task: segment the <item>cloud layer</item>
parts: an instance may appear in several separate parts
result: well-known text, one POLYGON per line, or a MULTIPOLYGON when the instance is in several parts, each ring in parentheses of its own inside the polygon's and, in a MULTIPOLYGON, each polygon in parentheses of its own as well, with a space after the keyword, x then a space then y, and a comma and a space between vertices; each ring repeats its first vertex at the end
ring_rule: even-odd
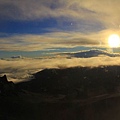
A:
POLYGON ((7 75, 9 80, 11 80, 15 82, 18 82, 28 80, 32 77, 32 74, 46 68, 65 68, 79 66, 85 67, 83 66, 91 67, 95 67, 103 65, 120 65, 120 57, 110 57, 102 55, 102 56, 90 58, 74 58, 76 57, 70 58, 69 59, 65 56, 58 56, 54 58, 38 59, 27 58, 15 59, 8 59, 0 60, 0 75, 6 74, 7 75))
POLYGON ((52 32, 40 35, 35 35, 31 34, 25 35, 15 35, 8 37, 0 38, 1 45, 0 50, 11 51, 34 51, 46 49, 50 48, 54 48, 53 49, 58 47, 59 48, 68 47, 85 46, 103 47, 109 48, 108 47, 108 36, 113 33, 117 33, 120 34, 120 31, 116 30, 106 29, 108 30, 98 31, 100 32, 86 34, 78 32, 59 32, 52 32))
MULTIPOLYGON (((95 0, 42 0, 0 0, 0 15, 1 21, 19 21, 23 22, 34 21, 44 21, 45 19, 49 19, 54 18, 57 22, 57 28, 48 28, 49 33, 39 35, 27 34, 13 34, 12 36, 6 37, 2 37, 0 39, 0 43, 1 45, 0 50, 1 50, 10 51, 8 50, 15 51, 19 50, 26 51, 33 51, 42 50, 48 48, 65 47, 86 46, 108 47, 107 39, 110 34, 115 33, 120 34, 119 27, 120 29, 120 14, 119 16, 120 6, 119 8, 120 1, 118 0, 99 0, 101 1, 95 0), (66 26, 66 29, 61 29, 61 27, 64 28, 66 21, 71 23, 69 23, 71 27, 66 26), (72 30, 71 32, 69 29, 70 27, 72 30)), ((7 33, 0 33, 1 35, 2 36, 6 34, 7 33)))
POLYGON ((0 18, 6 19, 25 20, 29 20, 42 19, 52 17, 57 17, 55 18, 61 17, 65 17, 78 20, 82 19, 86 19, 94 21, 98 20, 108 26, 118 26, 119 24, 120 17, 119 16, 120 6, 119 8, 120 1, 118 0, 99 0, 101 1, 95 0, 54 0, 48 0, 50 1, 44 0, 19 0, 0 0, 0 18))

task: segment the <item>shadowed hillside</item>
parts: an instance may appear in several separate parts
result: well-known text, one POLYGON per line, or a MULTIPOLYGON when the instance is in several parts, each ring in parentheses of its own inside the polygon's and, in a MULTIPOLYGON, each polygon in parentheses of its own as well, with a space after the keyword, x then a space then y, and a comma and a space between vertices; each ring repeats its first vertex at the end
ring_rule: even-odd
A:
POLYGON ((34 78, 33 80, 28 82, 22 83, 19 85, 24 89, 26 89, 33 92, 43 92, 53 94, 58 94, 73 95, 74 93, 74 96, 84 98, 93 96, 98 95, 110 93, 119 91, 120 77, 120 67, 118 66, 102 66, 100 67, 89 68, 87 67, 80 67, 61 69, 46 69, 34 74, 34 78))
POLYGON ((61 69, 46 69, 34 74, 34 79, 30 81, 17 84, 13 84, 14 88, 10 86, 6 76, 0 77, 1 82, 3 86, 3 91, 0 95, 0 120, 27 120, 25 119, 34 120, 120 120, 120 88, 119 90, 120 83, 120 66, 102 66, 100 67, 92 68, 84 67, 80 67, 61 69), (8 89, 6 89, 6 85, 7 87, 12 92, 8 92, 8 89))

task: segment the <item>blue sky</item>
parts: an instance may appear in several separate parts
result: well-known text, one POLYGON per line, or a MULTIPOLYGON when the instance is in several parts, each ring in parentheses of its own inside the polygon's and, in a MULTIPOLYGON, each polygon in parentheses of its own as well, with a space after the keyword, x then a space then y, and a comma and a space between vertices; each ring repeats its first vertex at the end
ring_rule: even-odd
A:
MULTIPOLYGON (((0 58, 15 56, 20 55, 27 57, 36 57, 48 55, 52 55, 54 53, 61 52, 75 52, 83 50, 86 50, 94 48, 103 49, 109 49, 107 39, 110 34, 120 34, 120 18, 119 14, 120 8, 119 9, 120 0, 100 0, 102 1, 94 0, 63 0, 48 0, 50 1, 44 0, 11 0, 0 0, 0 58)), ((115 51, 119 52, 119 49, 115 51)))

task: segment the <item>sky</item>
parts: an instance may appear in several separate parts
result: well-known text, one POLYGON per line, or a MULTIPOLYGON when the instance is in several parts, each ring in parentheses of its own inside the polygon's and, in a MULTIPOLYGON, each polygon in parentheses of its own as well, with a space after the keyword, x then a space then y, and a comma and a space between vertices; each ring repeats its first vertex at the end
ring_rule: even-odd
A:
POLYGON ((120 34, 120 14, 119 16, 120 6, 119 8, 120 0, 99 0, 101 1, 95 0, 38 0, 0 0, 0 57, 2 58, 20 55, 27 57, 36 57, 50 55, 57 52, 73 52, 82 50, 92 48, 103 48, 107 50, 109 48, 107 39, 109 35, 115 33, 120 34))
POLYGON ((112 34, 116 34, 120 35, 120 0, 48 0, 0 0, 0 61, 0 75, 7 74, 8 78, 13 81, 22 80, 26 79, 34 73, 42 69, 55 67, 56 68, 61 68, 75 66, 88 66, 111 65, 119 65, 120 61, 119 57, 112 58, 107 56, 100 56, 92 58, 73 58, 69 59, 65 56, 60 56, 61 53, 66 53, 77 52, 86 50, 97 49, 103 50, 108 52, 119 53, 120 49, 119 47, 114 49, 108 45, 108 37, 112 34))

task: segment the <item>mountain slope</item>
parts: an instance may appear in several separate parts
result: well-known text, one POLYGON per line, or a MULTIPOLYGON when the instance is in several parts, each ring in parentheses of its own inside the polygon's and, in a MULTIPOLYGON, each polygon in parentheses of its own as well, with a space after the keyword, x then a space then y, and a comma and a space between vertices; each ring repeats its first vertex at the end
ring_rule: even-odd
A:
POLYGON ((71 94, 75 94, 76 96, 83 97, 89 97, 97 95, 104 94, 117 91, 116 89, 119 87, 120 81, 119 74, 120 76, 120 66, 104 66, 94 68, 82 67, 78 67, 62 69, 46 69, 36 73, 35 75, 34 73, 34 79, 28 82, 22 83, 20 83, 23 89, 26 89, 33 92, 43 92, 51 94, 64 94, 66 95, 71 94))
POLYGON ((108 51, 99 50, 95 49, 96 50, 92 49, 94 50, 80 51, 82 52, 72 53, 66 53, 66 54, 71 56, 72 57, 83 58, 96 57, 102 55, 108 56, 111 57, 116 57, 120 56, 120 54, 110 53, 106 52, 108 51))

